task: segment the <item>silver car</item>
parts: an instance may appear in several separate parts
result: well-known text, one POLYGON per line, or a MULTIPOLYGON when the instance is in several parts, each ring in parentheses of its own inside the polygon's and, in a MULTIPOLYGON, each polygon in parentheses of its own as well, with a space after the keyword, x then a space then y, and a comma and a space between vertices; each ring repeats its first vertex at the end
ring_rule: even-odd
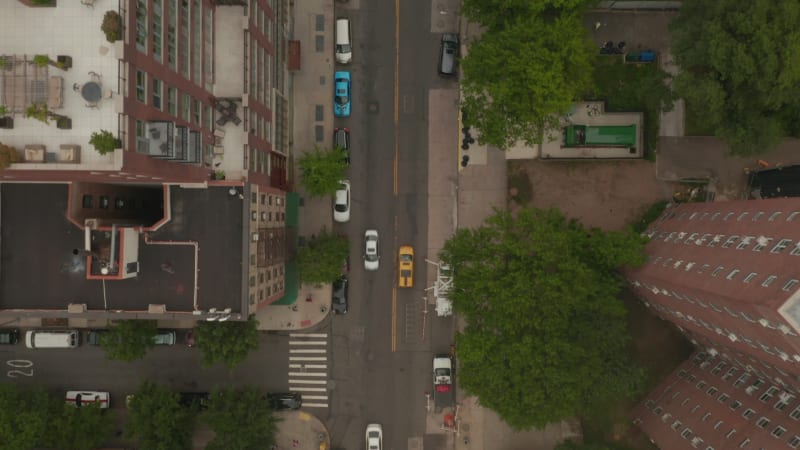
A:
POLYGON ((365 242, 364 265, 366 270, 370 271, 374 271, 378 270, 379 266, 380 253, 379 252, 379 235, 377 230, 371 229, 365 231, 365 242))

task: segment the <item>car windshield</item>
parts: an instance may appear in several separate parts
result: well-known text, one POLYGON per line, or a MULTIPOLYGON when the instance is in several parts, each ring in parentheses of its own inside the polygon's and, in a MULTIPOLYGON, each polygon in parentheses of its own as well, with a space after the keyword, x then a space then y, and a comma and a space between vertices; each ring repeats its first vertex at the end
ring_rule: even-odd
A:
POLYGON ((413 257, 409 254, 401 254, 400 256, 400 260, 403 262, 412 262, 413 257))
POLYGON ((335 206, 335 210, 338 212, 346 212, 347 210, 347 206, 346 204, 338 203, 335 206))
POLYGON ((348 44, 341 44, 337 45, 337 51, 340 53, 350 53, 351 51, 351 46, 348 44))

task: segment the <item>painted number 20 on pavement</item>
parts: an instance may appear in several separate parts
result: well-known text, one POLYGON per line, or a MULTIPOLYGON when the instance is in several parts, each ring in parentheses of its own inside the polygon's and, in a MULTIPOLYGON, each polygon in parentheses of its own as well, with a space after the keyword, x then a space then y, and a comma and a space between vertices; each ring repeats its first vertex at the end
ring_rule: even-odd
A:
POLYGON ((7 376, 11 378, 16 378, 20 376, 24 376, 29 377, 33 376, 33 362, 29 360, 8 360, 6 363, 11 369, 7 371, 7 376))

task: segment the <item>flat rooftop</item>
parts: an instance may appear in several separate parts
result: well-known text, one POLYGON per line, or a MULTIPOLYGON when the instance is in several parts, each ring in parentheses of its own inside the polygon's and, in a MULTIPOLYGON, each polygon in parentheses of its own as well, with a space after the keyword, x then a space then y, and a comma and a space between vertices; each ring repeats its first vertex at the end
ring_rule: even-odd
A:
POLYGON ((17 1, 4 1, 0 10, 0 54, 14 62, 13 67, 0 71, 0 102, 13 112, 14 128, 1 130, 0 142, 16 147, 21 153, 28 145, 44 145, 49 160, 47 164, 18 164, 13 168, 26 169, 111 169, 121 165, 121 161, 115 161, 114 154, 100 155, 88 144, 91 133, 104 129, 116 133, 122 104, 118 84, 118 63, 115 46, 107 41, 100 27, 106 10, 117 8, 117 2, 98 2, 95 8, 90 8, 77 1, 59 1, 57 7, 28 7, 17 1), (25 116, 25 110, 31 103, 44 101, 52 104, 49 111, 71 118, 72 129, 58 129, 54 120, 49 125, 25 116), (81 86, 93 80, 90 72, 98 74, 101 91, 111 98, 100 98, 96 108, 89 108, 80 91, 81 86), (60 54, 71 57, 73 66, 66 71, 52 65, 40 68, 30 62, 37 55, 47 55, 54 62, 60 54), (80 162, 76 164, 55 164, 61 144, 81 146, 80 162), (60 95, 57 88, 60 84, 60 95))
POLYGON ((86 280, 86 257, 75 253, 84 246, 84 232, 66 219, 69 186, 65 184, 1 184, 0 189, 0 310, 66 311, 68 304, 86 304, 90 313, 109 311, 137 312, 147 310, 149 304, 164 304, 168 312, 191 312, 194 308, 195 279, 197 279, 197 308, 201 310, 231 308, 233 312, 241 312, 243 281, 242 269, 243 201, 237 196, 231 196, 226 187, 195 189, 170 188, 171 221, 157 231, 149 234, 149 245, 141 234, 139 245, 139 275, 131 280, 86 280), (195 248, 191 245, 179 245, 190 241, 198 242, 197 277, 195 277, 195 248), (163 270, 165 264, 173 270, 163 270))

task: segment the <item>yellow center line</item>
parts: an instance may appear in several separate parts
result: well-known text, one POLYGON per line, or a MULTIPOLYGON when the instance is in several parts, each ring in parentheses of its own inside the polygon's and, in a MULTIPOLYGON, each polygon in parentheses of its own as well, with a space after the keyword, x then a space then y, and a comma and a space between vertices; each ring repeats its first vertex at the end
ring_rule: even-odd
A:
POLYGON ((394 149, 395 153, 394 158, 394 179, 393 192, 396 197, 398 193, 398 175, 399 147, 398 143, 399 137, 399 131, 398 127, 399 121, 399 66, 400 44, 400 21, 399 17, 400 11, 400 0, 395 0, 395 16, 396 20, 395 37, 395 56, 394 91, 394 149))

